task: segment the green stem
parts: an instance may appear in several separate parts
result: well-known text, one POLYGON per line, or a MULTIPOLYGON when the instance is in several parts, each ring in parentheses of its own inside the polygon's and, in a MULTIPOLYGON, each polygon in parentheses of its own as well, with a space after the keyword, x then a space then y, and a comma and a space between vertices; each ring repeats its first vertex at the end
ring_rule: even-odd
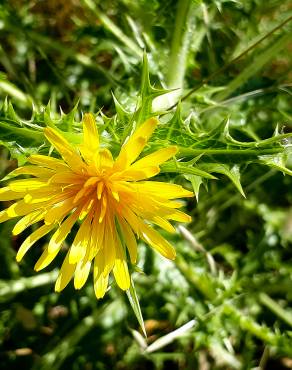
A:
POLYGON ((240 155, 255 156, 271 154, 279 153, 283 151, 285 149, 280 148, 264 149, 195 149, 189 148, 179 147, 179 152, 178 157, 186 157, 197 156, 201 154, 208 155, 240 155))
POLYGON ((233 138, 231 138, 231 142, 234 143, 240 147, 246 147, 244 148, 250 147, 261 148, 274 143, 278 143, 282 140, 287 139, 292 137, 292 133, 287 133, 285 134, 279 134, 275 136, 268 138, 269 139, 258 140, 258 138, 255 139, 258 141, 250 142, 242 142, 238 141, 233 138))
POLYGON ((84 336, 97 324, 100 317, 101 310, 95 310, 92 314, 86 317, 70 332, 64 337, 52 351, 46 353, 40 360, 40 362, 36 362, 34 369, 43 370, 52 369, 52 368, 56 370, 60 368, 67 357, 73 352, 75 347, 84 336))
POLYGON ((280 339, 281 339, 279 334, 273 333, 269 328, 260 325, 256 322, 249 316, 245 315, 238 309, 231 305, 225 305, 223 308, 224 313, 230 316, 232 315, 237 321, 242 330, 246 331, 266 343, 268 343, 276 346, 280 339))
POLYGON ((288 312, 283 308, 276 302, 265 293, 260 293, 259 298, 260 302, 269 309, 277 316, 285 322, 290 326, 292 327, 292 314, 288 312))
POLYGON ((275 136, 272 137, 267 139, 262 140, 257 144, 255 145, 259 147, 262 146, 273 143, 278 142, 286 138, 290 138, 292 137, 292 133, 285 133, 287 134, 282 134, 275 136))
POLYGON ((191 0, 179 0, 177 6, 177 10, 174 31, 172 41, 169 63, 168 62, 167 84, 169 88, 182 88, 185 74, 186 66, 186 61, 191 34, 190 30, 193 19, 190 15, 191 4, 191 0))
POLYGON ((5 301, 17 294, 24 291, 28 289, 32 289, 38 287, 49 284, 52 284, 56 280, 58 273, 57 269, 52 271, 52 272, 40 274, 30 277, 25 277, 15 280, 0 280, 0 301, 5 301))
POLYGON ((176 257, 176 265, 179 270, 183 275, 205 298, 209 300, 215 299, 216 295, 215 286, 214 288, 213 282, 208 274, 205 273, 204 275, 194 272, 190 266, 181 255, 176 257))
POLYGON ((178 89, 158 97, 153 102, 152 107, 154 111, 162 111, 168 109, 170 105, 176 104, 181 95, 181 92, 183 87, 186 69, 187 65, 186 61, 189 50, 190 41, 193 34, 192 29, 193 29, 195 17, 192 10, 195 8, 192 4, 192 0, 178 0, 175 24, 170 53, 166 65, 167 70, 166 77, 166 84, 169 89, 178 89))
POLYGON ((58 338, 57 336, 53 337, 51 343, 49 343, 49 348, 54 348, 44 352, 45 354, 37 361, 35 363, 33 370, 50 370, 52 369, 57 370, 62 367, 65 360, 73 354, 78 344, 90 330, 92 330, 97 324, 101 326, 103 330, 112 328, 116 324, 124 320, 126 315, 126 311, 122 301, 116 300, 108 304, 104 304, 100 307, 93 310, 92 314, 84 318, 70 331, 62 338, 58 338))

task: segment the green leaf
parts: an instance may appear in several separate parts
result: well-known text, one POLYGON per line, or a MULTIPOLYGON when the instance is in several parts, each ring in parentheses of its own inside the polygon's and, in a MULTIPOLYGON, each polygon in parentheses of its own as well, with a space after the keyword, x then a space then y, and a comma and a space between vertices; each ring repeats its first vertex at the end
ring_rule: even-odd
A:
MULTIPOLYGON (((270 147, 273 145, 281 146, 281 142, 288 139, 292 137, 292 133, 280 134, 278 132, 278 126, 276 129, 274 135, 270 138, 256 141, 246 142, 239 141, 233 138, 230 133, 229 130, 229 121, 228 119, 224 128, 224 137, 227 142, 240 147, 250 147, 257 148, 270 147)), ((245 133, 246 133, 246 130, 241 130, 245 133)))
POLYGON ((139 323, 145 337, 147 337, 143 318, 140 306, 139 301, 134 284, 134 282, 131 275, 130 282, 130 289, 126 291, 129 301, 137 319, 139 323))
POLYGON ((244 197, 246 196, 245 195, 241 185, 240 178, 240 173, 239 166, 235 165, 231 167, 225 164, 215 163, 206 163, 201 165, 202 168, 206 171, 211 172, 220 173, 226 176, 230 179, 237 189, 242 195, 244 197))
MULTIPOLYGON (((144 52, 143 59, 142 77, 140 90, 139 95, 138 109, 136 111, 134 115, 134 120, 138 125, 141 124, 149 118, 153 116, 152 109, 152 104, 153 100, 157 97, 168 93, 172 91, 168 89, 158 89, 153 87, 150 82, 149 73, 149 66, 146 52, 144 52)), ((155 115, 158 115, 157 111, 155 115)))
POLYGON ((184 177, 189 181, 191 182, 193 189, 198 203, 199 197, 199 192, 200 188, 203 183, 203 178, 201 176, 193 175, 185 175, 184 177))
POLYGON ((217 178, 206 171, 196 167, 191 167, 189 163, 187 161, 186 163, 180 162, 169 162, 160 166, 162 174, 163 173, 173 173, 188 174, 195 175, 210 179, 215 179, 217 178))
POLYGON ((286 156, 282 154, 278 154, 280 155, 270 156, 268 155, 259 157, 259 162, 264 164, 270 167, 278 170, 282 172, 291 176, 292 176, 292 170, 288 169, 286 166, 286 156))

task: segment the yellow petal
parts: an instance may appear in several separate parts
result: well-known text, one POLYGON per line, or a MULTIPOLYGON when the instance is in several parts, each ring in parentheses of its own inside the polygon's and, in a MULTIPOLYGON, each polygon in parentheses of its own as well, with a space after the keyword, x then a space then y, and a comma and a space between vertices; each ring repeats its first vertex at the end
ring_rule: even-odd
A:
POLYGON ((114 163, 113 158, 111 152, 107 149, 101 149, 100 151, 99 149, 99 153, 96 157, 95 163, 97 168, 100 170, 104 170, 112 168, 114 163))
POLYGON ((48 185, 42 186, 42 187, 38 189, 34 189, 33 191, 29 190, 24 193, 29 196, 27 198, 31 197, 31 199, 35 198, 44 197, 49 197, 60 193, 61 190, 59 185, 55 185, 49 184, 48 185))
POLYGON ((123 218, 127 220, 127 222, 133 230, 138 237, 139 237, 139 230, 140 220, 132 210, 124 204, 120 207, 119 211, 123 218))
POLYGON ((55 287, 55 291, 58 292, 62 291, 68 284, 72 278, 74 274, 76 268, 76 264, 70 264, 69 261, 69 253, 67 253, 59 273, 59 275, 56 281, 55 287))
POLYGON ((80 207, 83 203, 83 205, 82 209, 80 213, 79 220, 82 221, 90 211, 92 209, 95 207, 95 200, 90 198, 87 198, 89 199, 82 202, 80 202, 80 207))
POLYGON ((107 289, 108 283, 108 274, 104 274, 104 257, 103 253, 100 253, 95 257, 94 262, 94 288, 95 294, 98 299, 103 297, 105 294, 107 289))
POLYGON ((43 219, 45 214, 45 211, 41 210, 37 210, 35 211, 30 213, 25 216, 16 223, 12 231, 13 235, 17 235, 24 231, 27 228, 33 224, 43 219))
POLYGON ((128 267, 127 263, 125 259, 116 259, 113 269, 113 273, 116 281, 119 287, 123 290, 128 290, 130 286, 130 278, 129 274, 128 267))
POLYGON ((90 187, 82 187, 76 194, 73 201, 74 204, 78 203, 81 199, 88 195, 92 190, 90 187))
POLYGON ((137 181, 143 180, 155 176, 160 172, 160 168, 157 166, 152 166, 139 169, 134 169, 132 166, 127 169, 121 172, 115 173, 111 178, 112 180, 119 179, 117 180, 137 181))
POLYGON ((100 275, 104 273, 104 261, 105 263, 104 255, 101 250, 99 252, 94 259, 94 269, 93 271, 94 275, 94 279, 97 279, 100 275))
POLYGON ((113 220, 108 217, 107 218, 105 226, 104 241, 104 245, 102 251, 104 256, 105 262, 104 273, 105 275, 109 274, 113 267, 115 262, 116 252, 115 246, 114 235, 116 232, 115 228, 113 224, 113 220))
POLYGON ((82 160, 81 158, 75 149, 59 132, 54 129, 50 128, 45 128, 44 132, 46 137, 60 154, 64 160, 69 166, 69 167, 82 173, 82 170, 85 170, 85 165, 82 160))
POLYGON ((40 179, 24 179, 22 180, 17 180, 10 182, 8 186, 10 190, 14 191, 15 192, 25 192, 39 189, 47 185, 47 179, 42 180, 40 179))
POLYGON ((4 210, 0 212, 0 223, 5 222, 11 218, 12 217, 9 217, 6 211, 7 210, 4 210))
POLYGON ((109 189, 114 199, 118 202, 119 202, 120 198, 119 199, 119 194, 116 187, 114 187, 116 186, 112 184, 110 187, 110 189, 109 189))
POLYGON ((10 218, 16 217, 23 216, 37 209, 40 209, 41 207, 44 203, 34 204, 27 204, 22 200, 17 202, 12 205, 6 210, 7 214, 10 218))
POLYGON ((30 193, 27 193, 24 197, 24 202, 28 204, 45 203, 46 206, 52 205, 57 203, 67 198, 68 198, 74 194, 76 190, 72 189, 71 187, 65 190, 63 189, 54 190, 49 187, 48 186, 47 191, 47 192, 43 191, 42 187, 42 191, 36 190, 30 193))
MULTIPOLYGON (((59 252, 61 248, 61 245, 59 249, 54 250, 53 254, 49 252, 48 247, 47 245, 42 254, 36 263, 34 267, 35 271, 39 271, 43 269, 49 265, 55 258, 59 252)), ((50 226, 52 225, 47 225, 50 226)))
POLYGON ((86 253, 88 245, 89 245, 91 234, 91 222, 93 214, 93 212, 91 212, 86 218, 83 222, 78 231, 76 235, 68 253, 69 257, 69 262, 72 264, 77 263, 83 259, 86 253))
POLYGON ((104 187, 104 183, 103 181, 99 181, 97 185, 97 199, 100 200, 101 198, 104 187))
POLYGON ((147 181, 143 182, 139 182, 139 184, 131 185, 136 187, 140 190, 136 190, 138 191, 147 193, 151 194, 151 193, 155 195, 156 194, 163 198, 172 199, 186 197, 193 197, 194 195, 193 193, 185 189, 181 186, 180 185, 172 184, 161 182, 150 181, 147 181))
POLYGON ((57 191, 53 191, 49 192, 46 194, 42 192, 35 191, 31 193, 27 193, 24 198, 24 202, 27 204, 40 204, 47 208, 48 208, 73 196, 76 192, 76 190, 72 190, 71 188, 68 188, 68 190, 60 189, 57 191))
POLYGON ((48 248, 49 253, 54 253, 55 251, 60 249, 62 244, 68 235, 78 218, 80 210, 80 207, 78 211, 78 209, 73 212, 60 226, 53 235, 49 243, 48 248))
POLYGON ((49 209, 45 217, 45 223, 48 224, 56 223, 58 222, 70 212, 75 206, 73 203, 74 197, 70 197, 70 198, 58 203, 49 209))
POLYGON ((99 180, 101 178, 94 176, 96 177, 89 177, 84 184, 84 187, 89 187, 96 184, 99 180))
POLYGON ((29 175, 39 177, 45 177, 49 178, 51 176, 55 173, 55 171, 51 169, 39 167, 37 166, 23 166, 25 167, 20 167, 16 169, 9 173, 9 178, 10 176, 29 175))
POLYGON ((192 221, 192 217, 178 210, 175 210, 174 212, 167 216, 168 219, 180 222, 184 222, 188 223, 192 221))
POLYGON ((24 242, 21 245, 17 253, 16 258, 17 262, 21 261, 23 257, 35 242, 36 242, 45 235, 49 233, 52 230, 53 226, 49 225, 43 225, 26 238, 24 242))
POLYGON ((92 224, 92 228, 90 244, 89 251, 90 251, 89 256, 89 260, 91 260, 96 256, 98 252, 103 246, 103 242, 105 227, 105 222, 99 223, 99 218, 98 214, 95 214, 94 219, 92 224))
POLYGON ((123 146, 121 150, 119 155, 116 160, 115 167, 117 169, 124 169, 128 167, 132 163, 136 160, 144 148, 147 142, 157 126, 158 122, 157 118, 151 118, 146 121, 140 126, 123 146))
POLYGON ((29 162, 33 164, 46 167, 53 170, 68 170, 68 167, 64 161, 52 157, 41 155, 31 155, 28 159, 29 162))
POLYGON ((108 284, 108 275, 105 275, 105 277, 102 273, 98 278, 94 280, 94 288, 95 294, 97 299, 103 298, 107 290, 108 284))
POLYGON ((83 145, 86 149, 87 147, 90 153, 91 151, 91 155, 92 157, 97 150, 98 152, 99 146, 99 137, 97 127, 94 116, 89 113, 85 113, 83 119, 83 145))
POLYGON ((163 217, 155 216, 150 220, 159 226, 163 229, 171 233, 175 233, 176 231, 174 227, 167 220, 162 218, 163 217))
POLYGON ((117 234, 114 240, 116 253, 116 257, 115 262, 113 269, 113 273, 116 281, 118 285, 122 290, 126 290, 129 289, 130 285, 130 279, 127 262, 126 261, 124 251, 118 236, 117 234))
POLYGON ((80 184, 84 183, 84 177, 75 173, 71 171, 61 171, 63 172, 59 172, 52 176, 49 181, 50 184, 80 184))
POLYGON ((172 260, 175 259, 176 253, 172 245, 167 241, 156 231, 149 226, 142 222, 139 224, 142 235, 142 237, 146 243, 147 243, 158 252, 165 257, 172 260))
POLYGON ((80 289, 83 287, 87 280, 90 272, 91 265, 91 261, 86 261, 84 264, 83 261, 77 264, 75 273, 74 278, 74 285, 75 289, 80 289))
POLYGON ((22 198, 25 193, 26 192, 16 192, 12 191, 9 187, 5 187, 0 189, 0 201, 8 201, 17 199, 22 198))
POLYGON ((160 149, 144 157, 133 164, 132 164, 130 168, 133 169, 143 169, 144 167, 155 166, 153 165, 158 166, 166 161, 172 157, 178 152, 178 148, 175 146, 171 146, 169 147, 160 149))
POLYGON ((106 215, 107 207, 107 203, 108 203, 107 199, 107 195, 105 193, 103 197, 102 196, 101 205, 101 209, 99 218, 99 222, 100 224, 103 220, 105 215, 106 215))
POLYGON ((137 244, 136 239, 133 232, 131 228, 125 220, 121 217, 118 218, 119 224, 121 228, 122 234, 124 238, 125 243, 128 250, 129 251, 130 259, 133 264, 136 263, 137 257, 137 244))

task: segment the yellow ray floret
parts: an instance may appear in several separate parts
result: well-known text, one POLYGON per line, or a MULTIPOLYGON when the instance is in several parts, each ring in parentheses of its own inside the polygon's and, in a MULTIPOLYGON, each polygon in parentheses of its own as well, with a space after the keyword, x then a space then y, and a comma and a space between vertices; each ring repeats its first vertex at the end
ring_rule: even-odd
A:
POLYGON ((29 159, 30 165, 16 169, 9 176, 13 178, 22 175, 34 177, 17 180, 13 180, 0 190, 0 201, 16 201, 5 210, 0 212, 0 223, 15 217, 23 217, 14 225, 13 234, 17 235, 33 224, 41 223, 23 242, 15 258, 20 261, 31 247, 47 234, 52 232, 52 236, 35 266, 37 272, 51 263, 60 251, 68 235, 77 228, 73 241, 67 252, 55 285, 55 291, 61 291, 73 278, 75 288, 79 289, 85 284, 93 264, 94 290, 97 298, 103 297, 108 288, 109 274, 112 272, 118 286, 125 291, 130 288, 129 261, 134 264, 137 260, 137 239, 141 239, 152 248, 168 259, 175 259, 175 248, 150 225, 154 224, 171 233, 176 232, 170 220, 181 222, 191 222, 191 217, 177 209, 183 205, 177 198, 192 197, 193 193, 178 185, 146 180, 160 173, 159 166, 177 153, 177 148, 173 146, 160 149, 143 157, 139 158, 148 141, 158 124, 157 118, 150 118, 139 127, 126 141, 122 147, 118 156, 115 160, 110 151, 100 147, 100 140, 94 116, 86 113, 83 120, 83 142, 77 146, 71 145, 60 132, 52 128, 46 128, 44 132, 47 139, 62 159, 41 155, 32 155, 29 159))

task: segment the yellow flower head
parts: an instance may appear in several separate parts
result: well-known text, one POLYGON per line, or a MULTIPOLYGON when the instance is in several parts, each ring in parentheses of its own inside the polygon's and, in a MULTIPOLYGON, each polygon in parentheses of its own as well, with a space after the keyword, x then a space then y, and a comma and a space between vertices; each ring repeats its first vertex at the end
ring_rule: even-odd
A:
POLYGON ((19 250, 16 257, 19 262, 32 245, 45 235, 54 230, 52 237, 35 266, 35 270, 39 271, 49 265, 58 254, 63 243, 75 224, 79 222, 80 226, 63 262, 55 287, 55 291, 62 291, 74 275, 74 285, 77 290, 84 285, 88 277, 92 262, 94 262, 94 287, 97 298, 103 297, 107 289, 109 275, 111 270, 119 287, 125 291, 130 287, 130 280, 127 261, 127 253, 131 262, 135 264, 137 257, 137 238, 141 239, 165 257, 171 259, 175 259, 175 250, 160 234, 151 227, 150 222, 170 232, 175 231, 169 220, 189 222, 190 217, 177 209, 182 205, 173 199, 194 195, 178 185, 145 180, 159 174, 159 165, 171 158, 178 150, 174 146, 161 149, 138 160, 139 156, 159 122, 153 117, 141 125, 122 147, 118 157, 114 160, 110 151, 100 146, 98 133, 94 118, 91 114, 85 114, 83 122, 83 143, 76 148, 69 143, 59 132, 51 128, 45 128, 45 136, 59 153, 63 159, 40 155, 33 155, 28 159, 31 164, 14 170, 14 175, 31 175, 35 178, 15 180, 0 190, 0 201, 19 200, 0 213, 0 223, 14 217, 23 217, 16 223, 12 234, 17 235, 33 224, 42 221, 42 225, 26 238, 19 250))

